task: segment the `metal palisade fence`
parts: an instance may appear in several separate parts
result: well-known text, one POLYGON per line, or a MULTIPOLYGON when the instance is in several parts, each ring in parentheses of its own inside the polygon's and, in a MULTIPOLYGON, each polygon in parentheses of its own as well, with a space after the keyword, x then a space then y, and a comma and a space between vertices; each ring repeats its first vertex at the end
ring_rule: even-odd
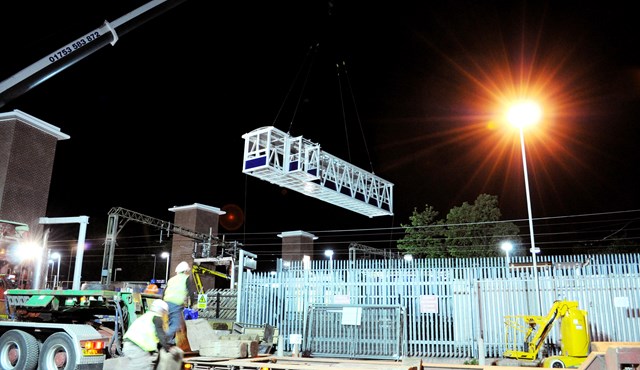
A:
MULTIPOLYGON (((376 260, 289 262, 286 267, 280 260, 278 271, 270 273, 245 272, 238 293, 237 321, 257 325, 268 324, 277 327, 284 351, 291 351, 295 341, 301 340, 299 349, 315 357, 330 357, 397 359, 404 357, 500 358, 506 349, 513 349, 507 338, 509 327, 507 317, 527 315, 545 316, 556 300, 577 301, 580 309, 587 311, 588 328, 592 341, 640 342, 640 254, 609 255, 537 256, 537 280, 529 256, 512 257, 508 267, 504 258, 452 259, 376 260)), ((560 346, 560 325, 555 325, 547 338, 545 349, 548 355, 558 354, 560 346)), ((512 334, 512 343, 518 343, 518 350, 524 350, 524 334, 512 334)))

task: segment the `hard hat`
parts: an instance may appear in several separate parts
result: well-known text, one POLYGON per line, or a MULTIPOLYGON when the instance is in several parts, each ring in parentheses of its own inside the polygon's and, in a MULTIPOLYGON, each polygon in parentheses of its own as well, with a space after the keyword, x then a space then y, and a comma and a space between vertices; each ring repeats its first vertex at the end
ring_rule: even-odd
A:
POLYGON ((175 272, 178 273, 179 273, 190 270, 189 269, 189 265, 187 262, 183 261, 176 266, 175 272))
POLYGON ((153 301, 151 305, 150 310, 154 312, 164 314, 168 313, 168 306, 166 302, 161 299, 157 299, 153 301))

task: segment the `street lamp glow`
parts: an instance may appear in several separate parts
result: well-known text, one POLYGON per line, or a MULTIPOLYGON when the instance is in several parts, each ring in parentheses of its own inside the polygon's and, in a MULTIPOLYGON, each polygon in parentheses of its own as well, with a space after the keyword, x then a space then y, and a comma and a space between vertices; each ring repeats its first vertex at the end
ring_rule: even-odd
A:
POLYGON ((328 256, 331 261, 334 254, 334 251, 332 250, 326 250, 325 249, 324 254, 327 258, 328 256))
POLYGON ((519 128, 525 127, 539 122, 542 116, 542 110, 539 105, 535 101, 525 100, 527 101, 522 101, 515 104, 507 111, 506 117, 508 122, 515 126, 519 128))
POLYGON ((526 154, 524 136, 524 127, 537 123, 542 117, 542 110, 538 104, 530 100, 526 100, 514 104, 507 112, 506 116, 508 121, 519 129, 523 167, 525 186, 527 205, 530 237, 533 273, 535 289, 538 295, 538 302, 539 314, 542 315, 542 304, 540 298, 540 292, 536 258, 536 254, 540 251, 535 246, 531 201, 526 158, 526 154))
POLYGON ((161 258, 166 259, 166 266, 165 281, 165 285, 168 281, 169 271, 169 262, 170 253, 166 252, 162 252, 161 254, 161 258))
POLYGON ((42 247, 38 243, 34 242, 24 242, 20 243, 16 249, 16 256, 18 259, 19 263, 30 261, 36 258, 42 253, 42 247))
POLYGON ((513 244, 511 243, 512 242, 506 241, 501 244, 501 249, 507 253, 507 257, 509 254, 509 252, 513 250, 513 244))
POLYGON ((509 241, 504 241, 503 243, 502 241, 501 248, 504 252, 505 251, 506 256, 505 260, 506 264, 507 272, 509 271, 510 263, 510 257, 509 259, 510 253, 513 249, 513 244, 509 241))
POLYGON ((329 265, 332 270, 333 268, 333 259, 334 251, 330 249, 324 251, 325 257, 326 255, 329 259, 329 265))
POLYGON ((55 252, 51 254, 51 258, 53 259, 57 259, 57 272, 54 280, 54 284, 53 285, 54 289, 58 287, 59 283, 60 271, 60 267, 61 257, 60 253, 56 252, 55 252))

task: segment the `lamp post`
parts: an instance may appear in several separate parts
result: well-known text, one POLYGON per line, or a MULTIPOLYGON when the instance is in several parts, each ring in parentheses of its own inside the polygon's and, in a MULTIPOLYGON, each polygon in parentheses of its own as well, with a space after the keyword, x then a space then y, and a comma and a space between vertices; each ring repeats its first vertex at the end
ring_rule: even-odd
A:
POLYGON ((530 237, 532 260, 534 283, 537 294, 538 302, 539 314, 542 315, 542 304, 540 300, 540 292, 536 259, 536 255, 540 250, 535 245, 531 201, 526 158, 526 154, 524 136, 524 127, 537 123, 540 120, 542 112, 538 104, 532 101, 522 101, 512 106, 507 113, 507 120, 519 129, 523 167, 525 186, 527 205, 530 237))
POLYGON ((506 254, 506 261, 505 259, 506 265, 506 271, 509 272, 510 262, 510 257, 509 259, 510 252, 513 248, 513 244, 511 242, 507 241, 506 241, 501 244, 501 248, 506 254))
POLYGON ((60 275, 60 267, 61 257, 60 253, 56 252, 54 252, 51 256, 51 258, 56 259, 57 259, 57 272, 54 280, 53 287, 54 289, 58 287, 60 275))
POLYGON ((53 284, 54 278, 55 280, 54 272, 55 262, 53 259, 49 259, 48 262, 47 269, 47 273, 45 277, 45 288, 48 288, 48 279, 50 278, 53 284), (51 268, 50 272, 49 270, 49 265, 51 268))
POLYGON ((403 257, 404 261, 408 262, 412 262, 413 260, 413 255, 411 254, 405 254, 403 257))
MULTIPOLYGON (((333 259, 334 251, 330 249, 328 249, 324 251, 324 255, 329 258, 329 277, 331 284, 331 293, 333 296, 334 292, 334 288, 333 265, 333 259)), ((336 298, 331 298, 334 299, 336 298)))
POLYGON ((71 272, 72 259, 73 253, 73 249, 74 251, 73 244, 70 248, 69 257, 68 273, 67 276, 66 285, 67 289, 69 286, 69 282, 72 281, 70 270, 71 272))
POLYGON ((169 271, 169 262, 170 253, 166 252, 162 252, 161 257, 164 259, 166 259, 166 265, 165 282, 165 286, 168 281, 169 271))
POLYGON ((122 271, 122 268, 115 268, 114 275, 114 282, 118 281, 117 280, 117 273, 118 271, 122 271))
POLYGON ((156 282, 155 281, 155 277, 156 265, 156 254, 151 254, 151 255, 154 259, 153 270, 152 277, 152 281, 156 282))
POLYGON ((333 259, 334 251, 329 249, 327 250, 325 250, 324 255, 329 258, 329 263, 330 267, 333 267, 333 259))

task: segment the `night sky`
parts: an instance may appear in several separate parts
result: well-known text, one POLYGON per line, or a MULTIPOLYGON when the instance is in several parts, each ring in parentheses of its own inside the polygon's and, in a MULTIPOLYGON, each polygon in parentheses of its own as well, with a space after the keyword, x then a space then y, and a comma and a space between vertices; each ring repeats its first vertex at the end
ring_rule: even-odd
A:
MULTIPOLYGON (((504 219, 516 222, 527 236, 527 211, 519 137, 501 118, 507 103, 519 96, 532 96, 543 105, 544 120, 525 134, 532 208, 542 250, 564 252, 561 240, 598 242, 615 233, 637 233, 640 214, 637 117, 640 112, 640 30, 633 7, 626 2, 528 1, 417 1, 413 2, 321 1, 249 1, 209 2, 190 0, 121 35, 117 43, 98 50, 0 108, 3 112, 19 109, 62 129, 72 139, 58 142, 47 217, 89 215, 87 260, 100 264, 109 209, 121 207, 172 222, 170 207, 198 203, 225 209, 240 208, 243 223, 219 227, 226 240, 236 240, 270 266, 279 255, 282 231, 303 230, 317 235, 316 250, 336 249, 338 259, 346 259, 349 241, 383 249, 393 248, 413 210, 432 204, 444 218, 449 209, 486 193, 498 196, 504 219), (394 183, 394 216, 369 218, 242 174, 243 134, 269 125, 320 144, 323 150, 394 183)), ((2 5, 0 82, 88 32, 135 9, 146 1, 48 2, 24 1, 2 5)), ((139 262, 151 262, 150 254, 162 251, 158 231, 132 224, 126 226, 116 254, 136 255, 139 262)), ((50 242, 64 254, 77 235, 77 227, 53 229, 50 242)), ((158 261, 156 275, 162 275, 164 265, 158 261)), ((93 268, 82 277, 92 279, 93 268)))

